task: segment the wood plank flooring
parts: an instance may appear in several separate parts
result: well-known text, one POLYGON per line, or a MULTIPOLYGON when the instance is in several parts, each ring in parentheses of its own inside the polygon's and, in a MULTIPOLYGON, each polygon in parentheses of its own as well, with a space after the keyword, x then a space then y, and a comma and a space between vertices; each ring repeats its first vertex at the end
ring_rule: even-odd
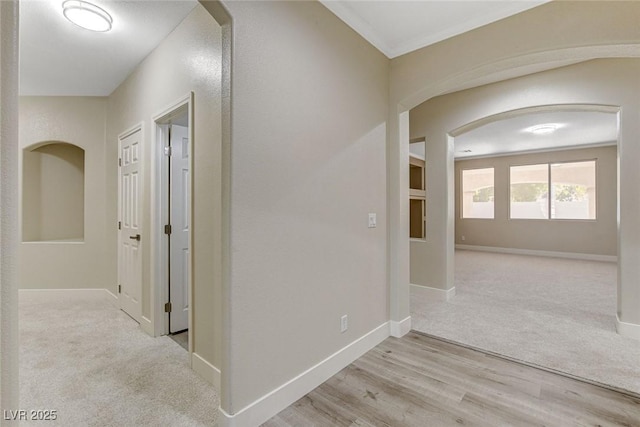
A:
POLYGON ((400 339, 389 338, 308 394, 265 423, 263 427, 312 426, 423 426, 617 426, 640 427, 640 398, 618 392, 497 357, 420 334, 412 332, 400 339))

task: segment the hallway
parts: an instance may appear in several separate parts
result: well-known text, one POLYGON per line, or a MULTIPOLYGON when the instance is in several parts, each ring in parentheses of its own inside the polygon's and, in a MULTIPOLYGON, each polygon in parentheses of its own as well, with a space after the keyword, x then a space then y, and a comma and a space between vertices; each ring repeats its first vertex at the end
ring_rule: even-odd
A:
MULTIPOLYGON (((20 291, 20 407, 27 410, 57 410, 57 420, 45 424, 65 426, 158 426, 162 425, 199 426, 211 426, 216 422, 219 403, 218 392, 189 368, 189 354, 168 336, 153 338, 144 333, 135 321, 109 302, 107 292, 98 290, 32 291, 20 291)), ((20 425, 40 425, 45 421, 31 421, 20 425)))

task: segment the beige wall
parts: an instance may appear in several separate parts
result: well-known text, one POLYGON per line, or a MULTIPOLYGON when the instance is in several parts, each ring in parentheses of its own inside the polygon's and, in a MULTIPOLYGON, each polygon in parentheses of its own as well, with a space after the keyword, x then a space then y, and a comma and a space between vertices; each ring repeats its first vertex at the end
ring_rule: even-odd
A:
POLYGON ((45 145, 23 150, 22 173, 23 186, 22 199, 22 242, 65 240, 84 241, 84 150, 71 144, 52 141, 45 145))
MULTIPOLYGON (((20 102, 20 148, 29 150, 41 143, 51 141, 67 142, 84 149, 84 218, 75 218, 84 222, 83 242, 24 242, 35 236, 24 235, 20 250, 20 288, 64 289, 69 288, 108 288, 112 290, 116 275, 107 257, 106 227, 106 214, 107 206, 105 196, 106 187, 105 174, 104 143, 106 108, 106 98, 96 97, 21 97, 20 102)), ((59 173, 66 174, 63 169, 55 172, 58 176, 56 181, 43 183, 44 187, 64 185, 65 177, 59 173)), ((27 218, 36 208, 26 192, 27 198, 22 207, 27 218)), ((61 200, 49 200, 45 197, 42 201, 52 207, 61 200)), ((54 240, 57 236, 47 232, 45 239, 54 240)), ((56 167, 50 162, 45 160, 45 166, 56 167)), ((27 181, 20 185, 28 185, 27 181)))
MULTIPOLYGON (((115 166, 107 169, 109 188, 107 195, 109 224, 117 224, 117 183, 118 135, 138 124, 143 123, 143 190, 142 235, 143 261, 142 316, 150 318, 152 309, 150 298, 153 274, 151 268, 151 173, 153 160, 150 154, 155 125, 151 119, 193 90, 194 94, 195 123, 194 127, 193 214, 194 240, 192 244, 194 272, 193 277, 194 288, 193 307, 195 318, 193 343, 195 352, 215 366, 220 366, 221 344, 221 310, 220 306, 221 272, 221 209, 219 201, 221 197, 221 168, 220 164, 221 134, 221 35, 219 26, 200 4, 191 13, 133 72, 114 92, 108 99, 108 127, 106 137, 106 157, 108 164, 115 166)), ((117 230, 113 227, 108 234, 110 269, 116 271, 117 230)), ((117 284, 115 280, 107 285, 115 293, 117 284)))
POLYGON ((388 60, 318 2, 226 2, 234 24, 232 89, 232 116, 230 308, 228 362, 223 369, 223 382, 230 377, 229 388, 223 391, 223 409, 231 415, 289 381, 388 320, 388 292, 386 266, 386 234, 385 152, 388 91, 388 60), (340 316, 349 315, 349 331, 340 334, 340 316), (369 212, 377 213, 377 228, 366 228, 369 212))
POLYGON ((562 252, 617 256, 617 146, 604 147, 496 157, 455 161, 456 190, 456 230, 456 244, 562 252), (589 160, 596 160, 596 207, 597 217, 595 221, 575 220, 546 220, 508 219, 509 202, 509 167, 529 164, 589 160), (463 169, 494 168, 495 200, 494 219, 461 219, 461 174, 463 169))

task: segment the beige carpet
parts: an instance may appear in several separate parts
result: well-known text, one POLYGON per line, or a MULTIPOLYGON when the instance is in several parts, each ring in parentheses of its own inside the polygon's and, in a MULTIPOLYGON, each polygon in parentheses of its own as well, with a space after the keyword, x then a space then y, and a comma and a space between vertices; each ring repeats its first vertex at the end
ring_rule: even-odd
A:
POLYGON ((169 337, 153 338, 141 331, 137 323, 102 298, 92 295, 61 297, 59 292, 40 292, 20 291, 20 362, 21 410, 57 410, 57 422, 29 422, 22 425, 99 426, 211 426, 215 424, 219 403, 217 391, 193 372, 188 365, 188 353, 169 337))
POLYGON ((595 382, 640 394, 640 341, 620 336, 615 332, 616 300, 616 265, 613 263, 464 251, 457 251, 455 275, 456 296, 451 302, 424 302, 413 295, 411 300, 412 324, 415 330, 540 366, 546 367, 595 382))

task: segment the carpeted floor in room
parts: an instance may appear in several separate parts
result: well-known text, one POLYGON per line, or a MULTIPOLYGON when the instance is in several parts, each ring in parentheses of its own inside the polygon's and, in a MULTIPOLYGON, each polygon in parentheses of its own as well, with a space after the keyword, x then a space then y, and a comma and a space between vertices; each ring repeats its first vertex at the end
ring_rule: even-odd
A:
POLYGON ((215 424, 219 402, 217 391, 189 368, 189 354, 168 336, 153 338, 143 332, 135 321, 95 292, 73 297, 55 291, 21 291, 19 308, 20 332, 20 409, 33 410, 57 410, 56 422, 32 421, 20 425, 100 426, 210 426, 215 424))
POLYGON ((502 355, 531 364, 548 368, 591 381, 640 394, 640 341, 618 335, 615 328, 617 292, 616 263, 502 254, 458 250, 455 257, 455 276, 456 296, 449 302, 427 302, 412 294, 411 301, 412 326, 415 330, 473 347, 502 355))

